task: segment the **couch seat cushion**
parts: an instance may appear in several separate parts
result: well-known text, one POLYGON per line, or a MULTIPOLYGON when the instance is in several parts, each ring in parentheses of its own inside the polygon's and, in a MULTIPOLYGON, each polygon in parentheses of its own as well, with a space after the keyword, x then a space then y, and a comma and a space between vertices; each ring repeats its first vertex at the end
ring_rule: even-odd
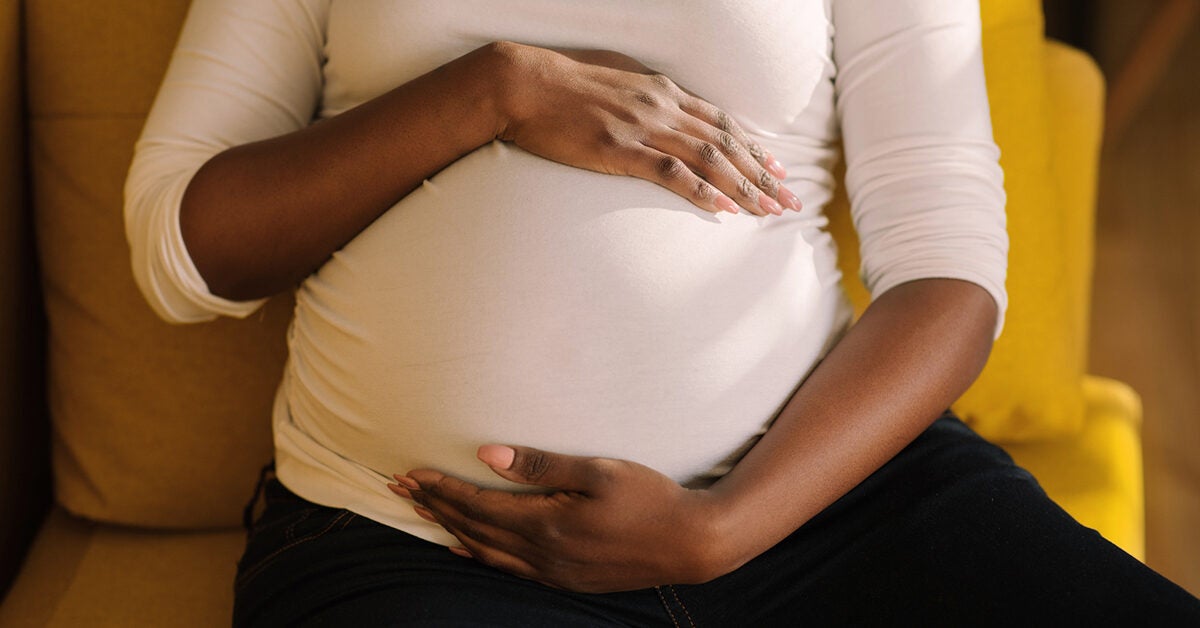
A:
POLYGON ((1140 434, 1141 405, 1137 394, 1122 382, 1088 375, 1083 381, 1083 393, 1086 403, 1084 429, 1078 435, 1064 439, 1030 443, 1006 444, 1005 448, 1017 463, 1032 473, 1051 497, 1082 524, 1098 531, 1106 538, 1137 558, 1144 560, 1144 496, 1140 434))
POLYGON ((7 627, 144 626, 228 626, 231 620, 233 597, 232 585, 245 534, 240 529, 196 532, 158 532, 87 522, 56 508, 51 512, 40 531, 18 579, 0 609, 0 625, 7 627))

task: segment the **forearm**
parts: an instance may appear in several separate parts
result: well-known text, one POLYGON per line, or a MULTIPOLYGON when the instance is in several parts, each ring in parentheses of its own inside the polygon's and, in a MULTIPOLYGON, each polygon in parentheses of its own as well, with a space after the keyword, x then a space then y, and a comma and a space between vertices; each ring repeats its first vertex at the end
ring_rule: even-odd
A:
POLYGON ((901 284, 879 297, 801 386, 769 430, 733 470, 712 487, 717 571, 729 571, 768 549, 861 482, 914 439, 972 384, 987 360, 997 315, 995 303, 986 291, 974 284, 955 280, 932 279, 901 284))
POLYGON ((494 104, 497 60, 494 46, 485 46, 338 116, 284 136, 231 148, 210 159, 189 182, 180 210, 180 227, 191 258, 213 293, 231 299, 249 299, 273 294, 291 286, 318 267, 333 253, 424 180, 467 153, 492 140, 501 128, 494 104))
POLYGON ((622 591, 668 583, 701 583, 732 571, 772 547, 871 474, 925 429, 978 376, 989 351, 998 309, 989 293, 974 284, 953 280, 921 280, 900 285, 882 294, 795 394, 769 431, 731 471, 708 490, 687 490, 672 479, 637 462, 547 452, 523 446, 489 445, 479 448, 479 459, 507 480, 554 489, 548 493, 517 493, 483 488, 430 469, 411 470, 390 487, 398 496, 415 501, 418 515, 444 527, 464 545, 453 551, 526 578, 581 592, 622 591))
POLYGON ((502 138, 540 157, 589 170, 646 179, 681 195, 702 210, 738 212, 740 207, 760 216, 800 208, 798 198, 777 182, 786 172, 725 113, 628 57, 611 51, 554 50, 500 41, 481 48, 337 117, 280 137, 231 148, 210 159, 191 180, 182 199, 180 226, 188 252, 212 294, 243 300, 270 295, 296 283, 429 176, 492 139, 502 138))

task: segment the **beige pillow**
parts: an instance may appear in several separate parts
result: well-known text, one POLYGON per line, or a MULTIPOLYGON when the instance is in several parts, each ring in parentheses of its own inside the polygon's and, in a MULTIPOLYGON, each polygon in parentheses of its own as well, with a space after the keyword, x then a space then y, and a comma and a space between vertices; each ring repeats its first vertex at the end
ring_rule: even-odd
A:
POLYGON ((106 3, 32 0, 26 6, 35 213, 49 327, 49 399, 53 423, 53 463, 58 500, 72 512, 99 520, 149 526, 180 527, 228 526, 239 522, 241 505, 250 497, 259 468, 271 459, 270 407, 286 353, 284 332, 292 310, 289 298, 271 300, 262 312, 244 321, 223 320, 206 326, 172 327, 156 318, 133 284, 122 222, 122 186, 135 141, 164 70, 187 7, 185 0, 126 0, 106 3))

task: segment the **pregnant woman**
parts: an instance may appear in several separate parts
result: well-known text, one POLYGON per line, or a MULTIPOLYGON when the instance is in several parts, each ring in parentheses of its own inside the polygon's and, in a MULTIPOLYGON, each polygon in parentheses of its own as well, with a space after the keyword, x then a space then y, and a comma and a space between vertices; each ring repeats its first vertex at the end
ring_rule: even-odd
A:
POLYGON ((275 462, 237 574, 235 622, 240 625, 782 625, 919 620, 964 623, 1197 616, 1196 600, 1065 515, 1002 453, 943 412, 975 379, 1002 324, 1006 248, 1003 192, 983 81, 977 5, 964 0, 612 1, 195 0, 136 153, 127 185, 127 226, 136 277, 150 304, 167 320, 189 322, 251 314, 270 294, 296 289, 287 365, 274 408, 275 462), (822 210, 835 185, 831 170, 844 146, 849 191, 873 304, 852 328, 822 210))

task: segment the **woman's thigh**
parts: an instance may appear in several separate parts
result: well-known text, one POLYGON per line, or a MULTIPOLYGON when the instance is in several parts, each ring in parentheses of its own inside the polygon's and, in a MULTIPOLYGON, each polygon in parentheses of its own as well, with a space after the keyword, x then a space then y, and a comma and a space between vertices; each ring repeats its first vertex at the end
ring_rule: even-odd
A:
POLYGON ((252 528, 235 583, 234 626, 328 625, 333 626, 672 626, 658 592, 654 589, 609 595, 586 595, 560 591, 512 576, 450 553, 447 549, 341 509, 326 508, 302 500, 273 479, 264 484, 263 495, 267 507, 252 528))
POLYGON ((880 470, 776 546, 732 573, 702 585, 677 585, 609 595, 576 594, 547 588, 456 556, 443 548, 345 511, 311 505, 272 480, 265 488, 266 510, 255 525, 238 571, 236 625, 293 625, 299 623, 366 626, 615 626, 769 626, 871 624, 997 625, 1066 623, 1200 625, 1200 602, 1073 519, 1049 499, 1029 474, 1013 464, 1008 456, 949 415, 942 418, 880 470))
POLYGON ((769 551, 736 571, 704 585, 672 587, 670 591, 698 625, 800 626, 804 625, 1200 625, 1200 602, 1091 530, 1080 525, 1048 497, 1029 473, 1016 466, 1003 450, 987 442, 948 413, 874 475, 769 551))

